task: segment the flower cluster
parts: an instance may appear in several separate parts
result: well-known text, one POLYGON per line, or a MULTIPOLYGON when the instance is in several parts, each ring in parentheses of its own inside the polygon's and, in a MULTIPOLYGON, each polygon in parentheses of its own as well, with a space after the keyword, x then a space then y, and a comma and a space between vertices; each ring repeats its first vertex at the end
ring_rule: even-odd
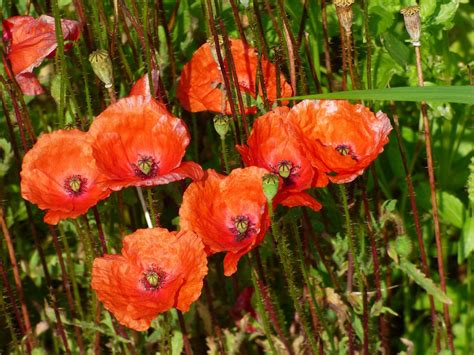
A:
MULTIPOLYGON (((307 191, 312 188, 326 186, 329 182, 344 183, 354 180, 379 155, 387 141, 391 127, 387 116, 380 112, 375 114, 362 105, 353 105, 344 101, 304 101, 292 107, 278 107, 256 119, 246 144, 236 147, 246 167, 235 169, 225 176, 211 169, 204 172, 197 163, 182 161, 191 137, 183 120, 169 113, 165 105, 155 100, 151 87, 158 89, 159 72, 155 71, 150 76, 146 75, 137 82, 128 96, 112 104, 96 117, 87 132, 76 130, 60 130, 42 135, 24 158, 21 174, 21 191, 23 197, 47 212, 44 219, 46 223, 55 224, 66 218, 76 218, 113 192, 129 187, 154 186, 188 178, 195 180, 185 190, 180 210, 180 232, 173 232, 160 228, 138 230, 124 238, 121 254, 105 255, 94 260, 92 275, 92 286, 98 298, 120 323, 137 330, 146 330, 157 315, 173 307, 185 312, 199 296, 207 271, 207 256, 224 251, 224 274, 229 276, 236 272, 239 259, 262 242, 270 225, 269 206, 306 206, 318 212, 323 206, 307 191), (264 181, 275 186, 274 195, 264 192, 264 181)), ((204 44, 183 69, 177 95, 183 107, 193 112, 207 110, 229 114, 230 108, 223 86, 223 73, 230 68, 221 69, 212 46, 204 44)), ((8 53, 14 75, 28 73, 56 48, 55 38, 51 38, 54 27, 49 17, 43 16, 36 20, 29 18, 12 18, 4 21, 4 35, 11 41, 8 53), (24 31, 33 33, 35 44, 29 44, 24 31)), ((270 102, 277 100, 277 91, 283 96, 291 96, 293 92, 282 76, 277 80, 276 68, 264 58, 259 62, 256 50, 240 40, 231 40, 231 54, 239 88, 253 98, 265 91, 270 102), (260 63, 264 80, 257 86, 257 71, 260 63)), ((64 39, 76 40, 79 34, 72 20, 62 22, 64 39)), ((258 108, 249 105, 246 113, 255 113, 258 108)))

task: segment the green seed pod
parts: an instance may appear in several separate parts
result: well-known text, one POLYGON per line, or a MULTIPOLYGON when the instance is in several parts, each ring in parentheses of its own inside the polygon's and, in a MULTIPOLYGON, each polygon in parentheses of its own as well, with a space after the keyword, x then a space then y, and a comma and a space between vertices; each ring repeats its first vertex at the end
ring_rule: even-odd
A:
POLYGON ((216 131, 223 140, 229 130, 230 124, 230 118, 226 116, 222 115, 217 115, 216 117, 215 115, 213 122, 214 122, 214 126, 216 131))
POLYGON ((402 236, 398 236, 395 242, 395 248, 397 252, 401 257, 405 257, 405 258, 409 257, 412 251, 412 243, 410 239, 407 235, 400 235, 402 236))
POLYGON ((268 202, 271 202, 276 195, 278 191, 279 183, 279 179, 278 175, 270 173, 263 175, 262 181, 263 189, 264 194, 267 199, 268 202))
POLYGON ((112 63, 109 55, 107 51, 102 49, 99 49, 90 54, 89 59, 94 72, 99 79, 103 82, 106 88, 112 87, 113 83, 113 78, 112 63))

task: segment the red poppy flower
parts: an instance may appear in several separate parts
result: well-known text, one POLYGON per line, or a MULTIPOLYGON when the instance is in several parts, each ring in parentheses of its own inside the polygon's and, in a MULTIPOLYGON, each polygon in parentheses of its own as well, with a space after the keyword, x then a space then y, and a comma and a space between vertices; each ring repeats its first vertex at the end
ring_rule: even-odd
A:
POLYGON ((57 224, 60 220, 68 218, 75 218, 85 213, 100 200, 108 197, 110 191, 101 189, 97 186, 97 182, 101 177, 92 154, 92 149, 87 139, 87 134, 78 130, 59 130, 52 133, 41 135, 36 143, 24 157, 21 174, 21 191, 23 198, 37 205, 40 209, 47 210, 44 221, 50 224, 57 224))
MULTIPOLYGON (((221 72, 212 52, 210 44, 206 43, 195 52, 190 62, 185 65, 183 69, 177 91, 177 96, 184 108, 189 111, 194 112, 205 111, 222 112, 223 104, 225 105, 224 113, 231 114, 231 109, 226 94, 223 89, 224 84, 221 72)), ((231 51, 236 70, 240 91, 250 94, 254 99, 257 95, 256 87, 257 79, 258 57, 256 49, 246 44, 241 40, 231 40, 231 51)), ((277 97, 277 79, 275 66, 262 57, 262 68, 268 100, 273 103, 277 97)), ((288 97, 293 95, 291 87, 285 80, 284 76, 280 74, 281 96, 288 97)), ((246 107, 246 113, 256 113, 256 106, 246 107)), ((258 95, 262 96, 262 91, 259 84, 258 95)))
MULTIPOLYGON (((3 39, 7 44, 6 50, 8 59, 10 60, 13 73, 16 77, 22 90, 26 94, 34 94, 39 92, 38 87, 39 83, 33 79, 32 71, 35 67, 39 66, 46 57, 53 56, 57 45, 55 29, 54 17, 43 15, 36 19, 30 16, 16 16, 3 20, 3 39), (18 77, 17 75, 30 73, 29 76, 18 77), (29 82, 24 80, 29 78, 29 82)), ((63 36, 65 41, 75 41, 79 38, 80 32, 80 26, 77 21, 69 20, 61 20, 61 25, 63 36)), ((71 43, 66 43, 65 50, 71 47, 71 43)))
POLYGON ((388 135, 392 128, 388 116, 380 111, 376 115, 363 105, 353 105, 346 101, 329 100, 325 101, 305 100, 292 108, 287 117, 297 128, 301 139, 304 143, 308 153, 308 157, 312 163, 320 172, 317 182, 318 186, 327 184, 328 179, 336 183, 343 183, 350 182, 363 173, 364 169, 383 151, 383 147, 388 141, 388 135))
POLYGON ((269 219, 266 208, 267 203, 262 188, 262 177, 268 172, 264 169, 253 167, 233 170, 229 176, 223 176, 212 170, 208 170, 204 180, 190 184, 183 196, 183 200, 180 210, 180 225, 183 230, 191 230, 197 233, 202 239, 208 253, 227 252, 224 261, 224 274, 229 277, 236 271, 238 262, 241 257, 255 247, 262 241, 269 226, 269 219))
POLYGON ((279 107, 256 119, 253 125, 252 130, 247 142, 247 146, 236 146, 246 166, 258 166, 266 169, 281 177, 279 192, 274 199, 274 203, 291 207, 303 205, 317 211, 321 209, 321 204, 308 194, 302 191, 312 187, 317 171, 313 169, 311 163, 306 157, 299 138, 295 134, 291 124, 285 119, 290 109, 286 107, 279 107))
POLYGON ((159 70, 153 70, 152 73, 153 89, 154 93, 152 96, 149 83, 149 77, 148 73, 147 73, 135 82, 128 96, 136 96, 134 95, 149 97, 155 97, 157 94, 159 87, 158 88, 159 82, 159 70))
POLYGON ((121 255, 108 255, 94 259, 92 274, 92 287, 95 291, 99 300, 104 304, 105 308, 112 312, 119 322, 128 327, 139 331, 143 331, 149 328, 151 322, 157 315, 175 307, 182 311, 188 311, 192 303, 199 298, 203 284, 203 279, 207 273, 207 260, 201 240, 192 232, 187 231, 173 232, 160 228, 138 230, 124 238, 122 251, 121 255))
POLYGON ((185 124, 182 120, 170 114, 163 104, 157 102, 150 97, 138 96, 132 96, 120 100, 116 103, 111 105, 96 118, 88 131, 92 141, 93 154, 97 162, 97 166, 103 173, 105 178, 101 182, 101 186, 116 190, 129 186, 148 186, 164 184, 189 177, 195 180, 199 180, 203 173, 201 167, 193 162, 181 162, 190 140, 189 133, 185 124))

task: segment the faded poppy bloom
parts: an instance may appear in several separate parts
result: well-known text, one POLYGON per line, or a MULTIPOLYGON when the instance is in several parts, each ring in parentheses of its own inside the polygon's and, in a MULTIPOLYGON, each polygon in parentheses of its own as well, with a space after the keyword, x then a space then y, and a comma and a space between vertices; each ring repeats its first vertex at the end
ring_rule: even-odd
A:
POLYGON ((389 119, 381 110, 376 115, 364 106, 358 104, 353 105, 346 101, 326 100, 327 101, 306 100, 293 107, 286 118, 294 124, 299 132, 300 137, 306 148, 308 157, 320 173, 318 177, 318 186, 327 184, 328 180, 337 183, 348 183, 363 173, 364 169, 372 163, 383 150, 383 146, 388 142, 388 135, 392 129, 389 119))
POLYGON ((156 97, 159 90, 159 70, 153 70, 152 72, 153 92, 152 96, 149 80, 149 76, 147 72, 139 79, 138 79, 132 87, 131 92, 130 90, 129 96, 135 96, 156 97))
MULTIPOLYGON (((12 68, 13 74, 15 76, 23 92, 27 94, 32 94, 39 93, 39 84, 32 74, 33 69, 39 66, 45 58, 53 56, 57 47, 54 17, 43 15, 36 19, 30 16, 16 16, 3 20, 3 40, 7 43, 6 52, 12 68)), ((80 32, 80 26, 77 21, 69 20, 61 20, 61 25, 63 36, 65 41, 75 41, 79 38, 80 32)), ((65 51, 71 47, 71 43, 65 43, 65 51)))
POLYGON ((160 228, 138 230, 124 238, 121 254, 107 255, 95 259, 93 264, 92 277, 92 287, 95 291, 99 300, 103 303, 106 309, 113 313, 119 322, 125 326, 140 331, 148 329, 152 320, 160 314, 174 307, 185 312, 189 310, 191 304, 199 298, 203 284, 203 279, 207 273, 207 260, 203 245, 199 237, 192 232, 187 231, 173 232, 160 228))
POLYGON ((180 225, 183 230, 192 230, 202 239, 208 253, 227 252, 224 261, 224 274, 230 277, 237 269, 239 258, 261 243, 269 226, 269 219, 266 207, 267 202, 262 189, 262 177, 268 172, 264 169, 253 167, 243 169, 234 169, 229 176, 220 175, 213 170, 208 170, 206 175, 201 181, 190 184, 183 196, 183 201, 179 212, 180 218, 180 225))
POLYGON ((111 105, 96 118, 90 128, 89 133, 92 143, 93 154, 97 162, 98 167, 104 175, 101 186, 115 190, 130 186, 148 186, 164 184, 189 177, 195 180, 201 179, 203 173, 201 167, 193 162, 181 162, 190 140, 189 133, 185 124, 182 120, 170 114, 163 104, 157 102, 150 97, 138 96, 132 96, 120 100, 116 103, 111 105))
POLYGON ((97 185, 97 181, 101 179, 101 175, 96 165, 86 133, 78 130, 59 130, 52 133, 41 135, 33 148, 28 151, 23 160, 21 175, 21 191, 23 198, 37 205, 41 210, 47 210, 44 221, 50 224, 57 224, 60 220, 68 218, 75 218, 85 213, 100 200, 109 196, 110 191, 101 189, 97 185))
MULTIPOLYGON (((224 88, 224 83, 215 54, 215 49, 212 49, 210 44, 206 43, 195 52, 190 62, 185 65, 183 69, 177 91, 177 96, 182 106, 187 110, 192 112, 209 111, 231 114, 231 109, 224 88)), ((236 70, 239 87, 242 93, 247 93, 254 98, 258 95, 263 96, 260 84, 257 92, 256 88, 258 61, 258 54, 256 49, 246 44, 241 40, 230 40, 232 56, 236 70)), ((262 57, 262 68, 268 100, 273 103, 277 97, 277 79, 275 66, 262 57)), ((286 82, 284 76, 280 74, 281 96, 286 97, 293 96, 291 86, 286 82)), ((246 113, 256 113, 256 106, 246 107, 246 113)))
POLYGON ((272 202, 291 207, 305 205, 317 211, 323 207, 311 196, 303 191, 313 186, 318 174, 304 154, 304 148, 299 139, 293 131, 292 125, 285 119, 290 109, 286 107, 279 107, 256 119, 253 125, 252 130, 247 142, 247 146, 236 146, 246 166, 258 166, 264 168, 280 177, 280 190, 272 202))

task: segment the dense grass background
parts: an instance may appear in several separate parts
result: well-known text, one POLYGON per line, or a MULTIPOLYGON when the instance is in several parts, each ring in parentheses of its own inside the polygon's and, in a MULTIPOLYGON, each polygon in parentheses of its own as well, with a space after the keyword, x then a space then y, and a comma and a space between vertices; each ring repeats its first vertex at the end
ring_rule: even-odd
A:
MULTIPOLYGON (((441 300, 450 301, 449 311, 456 353, 474 354, 474 168, 472 111, 473 91, 468 92, 471 105, 452 102, 457 100, 432 101, 426 96, 431 134, 447 292, 441 291, 422 120, 419 102, 376 100, 374 96, 364 97, 364 104, 400 120, 400 142, 393 131, 384 152, 364 175, 345 187, 349 201, 351 224, 356 242, 356 258, 364 283, 355 281, 353 293, 346 290, 348 244, 341 196, 338 185, 312 191, 324 207, 320 214, 300 208, 277 210, 284 237, 277 247, 268 237, 259 249, 259 255, 241 259, 236 277, 224 278, 221 254, 210 257, 207 284, 199 301, 184 316, 194 353, 253 353, 272 352, 272 343, 281 354, 287 352, 276 329, 270 327, 271 337, 266 336, 264 319, 277 320, 295 353, 311 353, 310 338, 315 339, 319 353, 348 353, 348 324, 353 325, 355 349, 362 352, 366 343, 371 354, 381 351, 386 338, 385 352, 423 354, 436 352, 436 338, 445 354, 449 353, 448 336, 441 300), (422 266, 405 171, 399 147, 403 149, 414 188, 423 239, 426 246, 431 281, 418 271, 422 266), (265 284, 251 299, 257 314, 236 322, 236 300, 242 289, 256 285, 254 269, 264 272, 265 284), (375 272, 381 276, 382 299, 376 302, 375 272), (375 270, 370 240, 374 239, 381 269, 375 270), (435 297, 436 324, 432 326, 429 293, 435 297), (302 314, 295 315, 295 296, 298 304, 302 314), (285 258, 278 258, 277 248, 285 258), (312 333, 303 331, 306 324, 312 333)), ((118 98, 127 95, 134 81, 150 70, 154 57, 161 74, 163 96, 170 111, 185 120, 193 136, 186 158, 223 172, 220 141, 212 125, 213 113, 190 113, 183 110, 174 96, 181 68, 210 35, 206 1, 187 1, 3 0, 0 6, 2 19, 19 14, 37 16, 44 14, 79 20, 85 25, 81 38, 66 54, 60 48, 54 59, 46 60, 35 72, 48 93, 34 97, 22 96, 10 82, 2 65, 3 116, 0 120, 0 217, 4 225, 0 248, 2 279, 0 286, 0 353, 25 352, 25 340, 14 315, 20 304, 6 241, 7 233, 11 236, 28 310, 35 333, 36 353, 64 351, 57 331, 53 305, 57 304, 72 352, 79 352, 74 326, 79 327, 86 349, 91 352, 180 353, 183 349, 182 333, 175 310, 159 316, 148 332, 116 335, 112 318, 105 310, 96 318, 97 302, 90 287, 90 256, 86 247, 91 240, 94 255, 100 255, 96 219, 91 211, 82 219, 64 221, 52 230, 42 222, 43 213, 20 198, 19 171, 24 153, 14 104, 36 135, 76 125, 83 130, 110 102, 109 94, 93 73, 87 57, 96 48, 108 49, 113 59, 114 89, 118 98), (73 320, 66 298, 52 235, 54 231, 59 237, 73 291, 77 314, 73 320), (51 281, 46 281, 34 235, 44 251, 51 281), (13 136, 9 130, 6 115, 13 124, 13 136)), ((413 50, 399 10, 415 1, 375 0, 356 1, 353 7, 353 59, 357 80, 354 84, 343 68, 343 47, 334 4, 320 0, 294 1, 233 1, 246 39, 279 66, 289 82, 294 74, 297 84, 295 96, 342 91, 346 79, 348 91, 354 88, 364 90, 419 85, 413 50), (327 14, 327 32, 323 28, 323 12, 327 14), (292 42, 295 50, 294 57, 288 54, 292 42), (297 66, 293 75, 291 63, 297 66)), ((422 22, 421 55, 425 86, 472 86, 474 7, 466 0, 424 0, 420 2, 422 22)), ((127 189, 97 205, 110 251, 119 252, 123 236, 146 226, 135 190, 127 189)), ((150 188, 154 209, 159 213, 161 225, 175 231, 182 187, 181 182, 150 188)), ((216 0, 211 2, 216 19, 221 19, 230 39, 241 36, 230 1, 216 0)), ((230 133, 226 144, 231 168, 241 164, 230 133)), ((258 114, 250 116, 250 121, 266 111, 260 104, 258 114)))

